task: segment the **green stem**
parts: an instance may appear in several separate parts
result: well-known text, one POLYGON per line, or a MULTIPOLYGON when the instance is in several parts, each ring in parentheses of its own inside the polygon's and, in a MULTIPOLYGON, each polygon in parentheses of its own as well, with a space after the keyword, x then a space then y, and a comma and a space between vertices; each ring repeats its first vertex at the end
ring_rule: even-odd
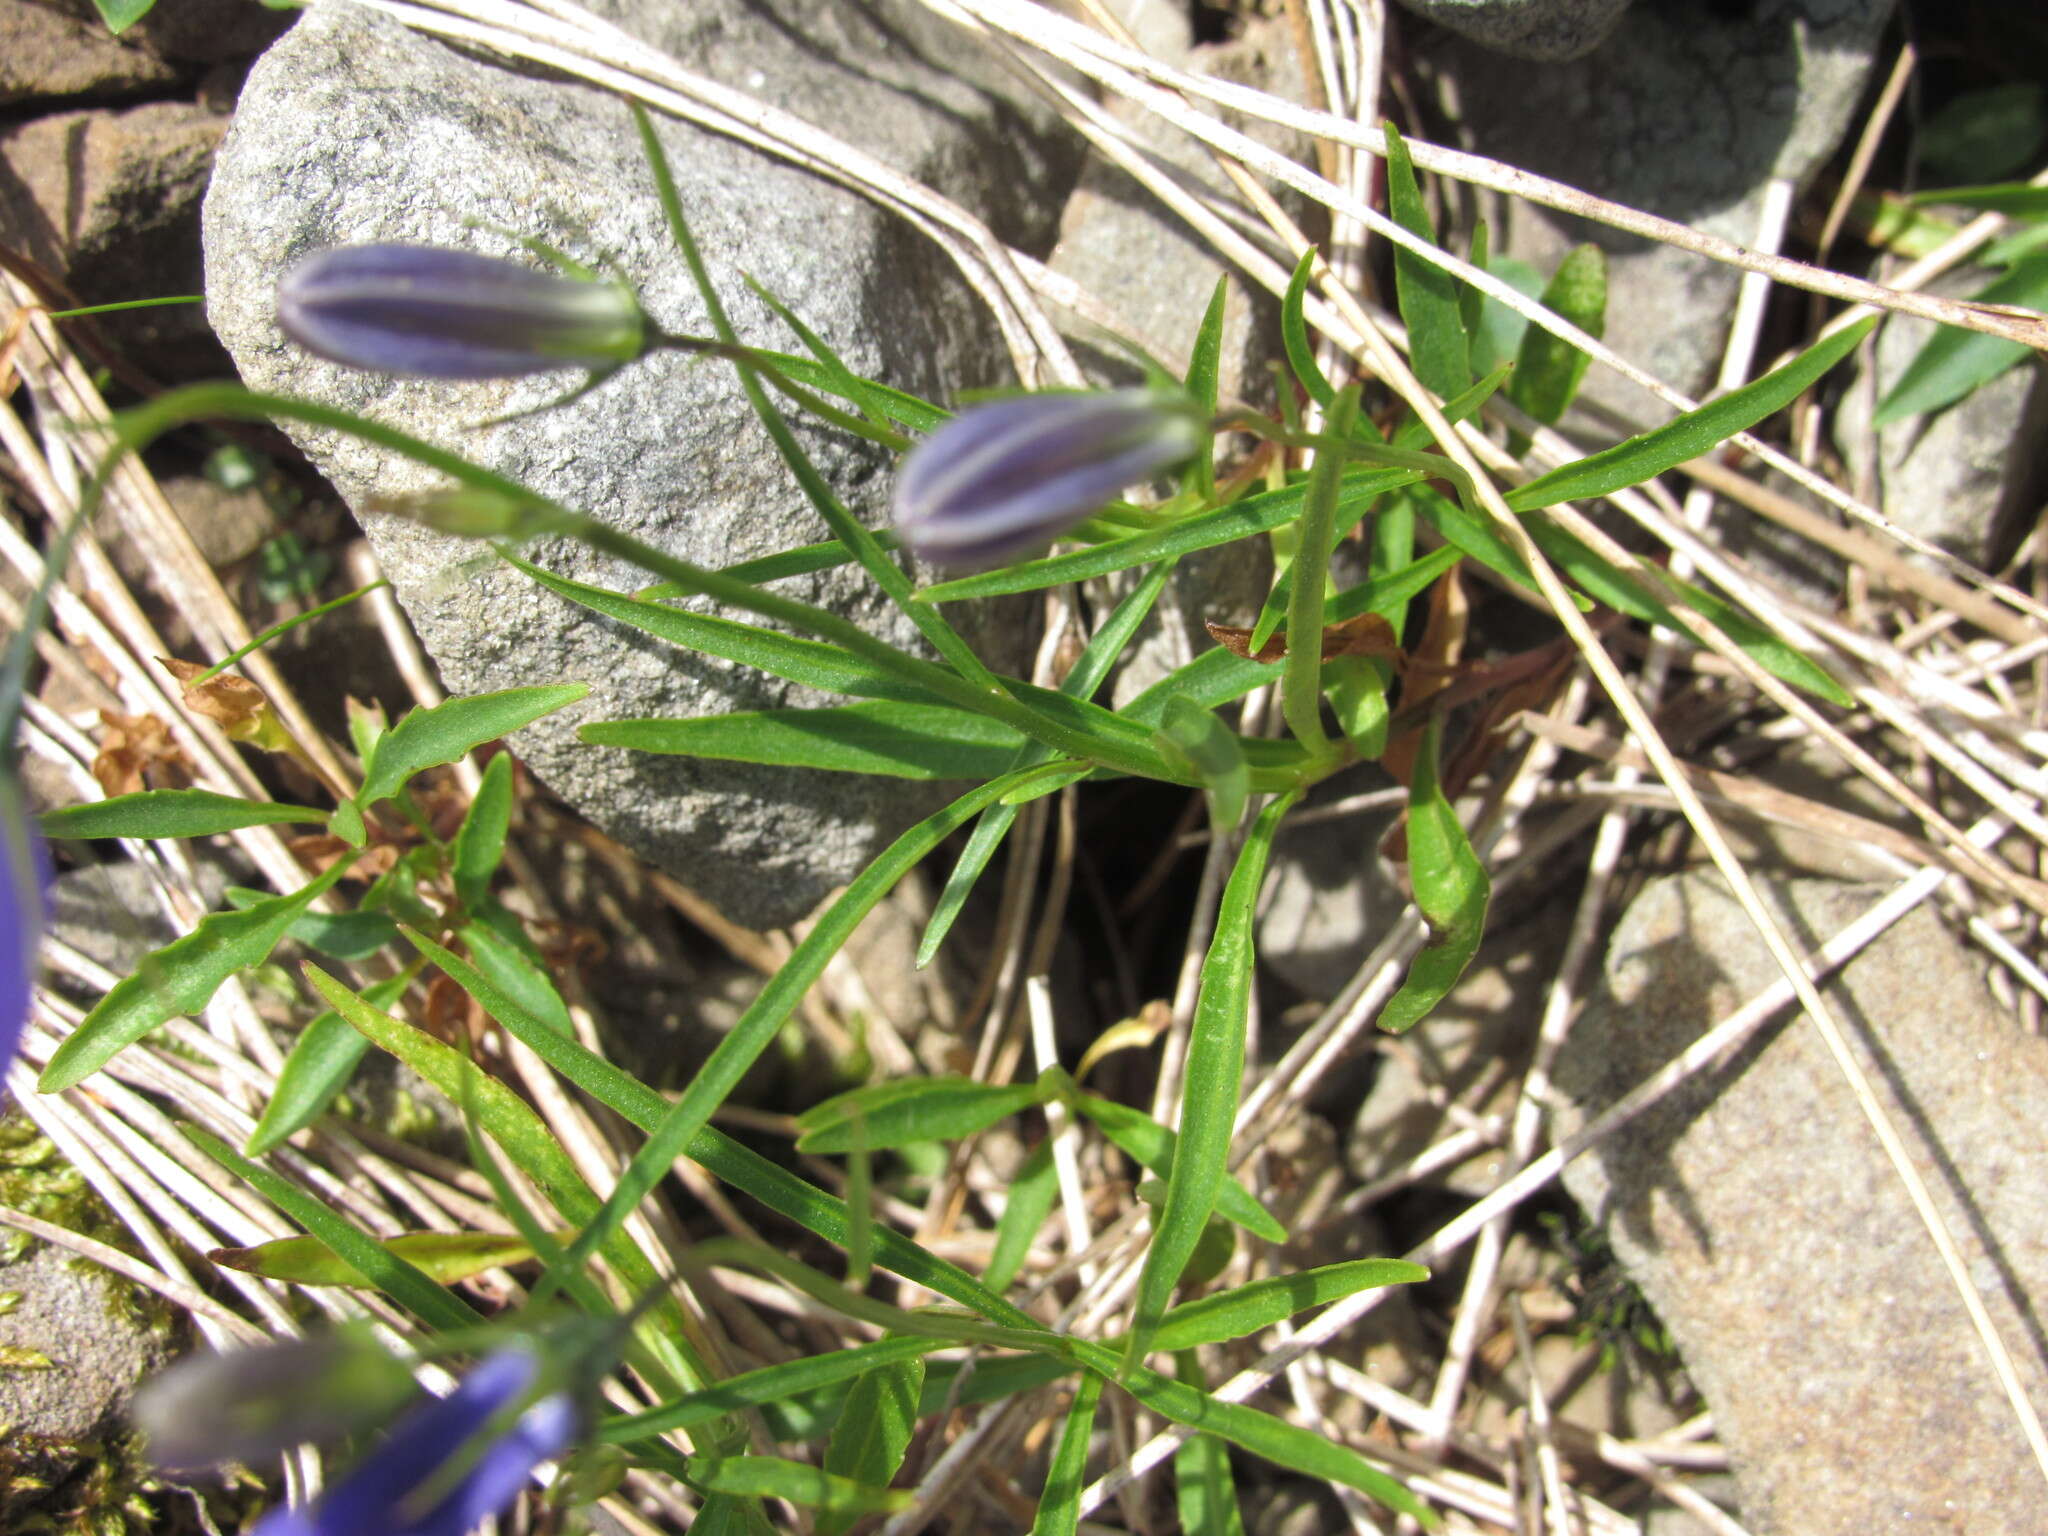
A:
MULTIPOLYGON (((1283 678, 1283 711, 1290 729, 1312 759, 1332 756, 1334 749, 1321 723, 1322 683, 1322 645, 1328 561, 1341 477, 1347 452, 1343 447, 1319 452, 1311 473, 1297 530, 1298 542, 1290 572, 1291 584, 1287 621, 1288 651, 1283 678)), ((1327 435, 1340 445, 1347 445, 1360 398, 1356 384, 1340 391, 1327 414, 1327 435)))

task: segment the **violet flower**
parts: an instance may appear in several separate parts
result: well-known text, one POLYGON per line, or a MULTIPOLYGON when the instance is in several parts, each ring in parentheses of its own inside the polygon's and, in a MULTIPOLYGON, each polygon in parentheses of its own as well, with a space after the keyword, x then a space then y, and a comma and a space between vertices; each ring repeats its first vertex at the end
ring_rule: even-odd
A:
POLYGON ((641 355, 649 340, 647 323, 633 295, 621 284, 552 275, 515 262, 449 249, 403 243, 332 248, 303 259, 278 284, 277 313, 280 326, 297 344, 322 357, 352 367, 398 375, 465 380, 517 376, 570 365, 606 371, 641 355))
POLYGON ((524 1409, 509 1426, 493 1431, 494 1423, 518 1408, 537 1383, 542 1363, 532 1346, 522 1343, 501 1348, 484 1358, 448 1396, 423 1405, 401 1418, 384 1440, 311 1505, 267 1514, 253 1529, 251 1536, 463 1536, 486 1518, 503 1512, 524 1488, 537 1465, 568 1450, 578 1432, 580 1416, 567 1393, 550 1393, 524 1409))
POLYGON ((921 559, 940 565, 989 565, 1045 543, 1115 499, 1125 488, 1158 475, 1191 458, 1205 442, 1206 428, 1195 408, 1142 388, 1093 394, 1035 394, 1000 400, 963 412, 913 449, 904 462, 895 491, 895 522, 903 544, 921 559))
POLYGON ((0 767, 0 1076, 12 1060, 30 1011, 37 956, 51 873, 47 852, 35 827, 24 815, 19 794, 12 778, 0 767))

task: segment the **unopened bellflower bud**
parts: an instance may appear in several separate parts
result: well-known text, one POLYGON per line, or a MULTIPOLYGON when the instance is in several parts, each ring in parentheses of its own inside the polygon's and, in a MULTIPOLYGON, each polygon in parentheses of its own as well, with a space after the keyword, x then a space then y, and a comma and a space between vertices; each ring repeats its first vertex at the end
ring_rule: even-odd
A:
POLYGON ((1126 488, 1154 477, 1192 458, 1206 439, 1206 424, 1192 405, 1142 388, 1091 394, 1037 394, 1000 400, 965 411, 912 450, 902 468, 895 490, 895 523, 903 544, 921 559, 940 565, 990 565, 1045 543, 1115 499, 1126 488))
POLYGON ((277 313, 282 330, 305 349, 334 362, 388 374, 466 380, 517 376, 567 366, 608 369, 639 356, 648 344, 647 323, 633 295, 621 284, 557 276, 511 261, 451 249, 405 244, 375 244, 322 250, 295 265, 278 284, 277 313))

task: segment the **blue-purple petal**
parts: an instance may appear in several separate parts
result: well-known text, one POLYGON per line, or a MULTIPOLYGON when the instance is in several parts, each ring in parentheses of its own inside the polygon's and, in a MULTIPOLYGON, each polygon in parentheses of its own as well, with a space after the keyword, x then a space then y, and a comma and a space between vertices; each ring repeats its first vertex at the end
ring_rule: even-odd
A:
POLYGON ((13 780, 0 770, 0 1075, 14 1057, 31 1007, 38 952, 51 869, 42 839, 27 817, 13 780))
POLYGON ((506 1434, 491 1443, 464 1479, 429 1513, 392 1531, 389 1536, 463 1536, 488 1517, 504 1512, 526 1486, 537 1466, 562 1454, 575 1441, 580 1419, 570 1398, 557 1393, 535 1403, 506 1434))
POLYGON ((293 267, 279 284, 277 316, 286 334, 312 353, 349 366, 399 375, 461 379, 509 377, 568 366, 605 367, 637 356, 644 346, 644 322, 633 297, 615 285, 560 277, 512 262, 451 249, 403 244, 338 247, 314 254, 293 267))
POLYGON ((964 412, 914 449, 903 466, 894 498, 897 529, 907 547, 922 559, 945 565, 987 564, 1045 543, 1117 497, 1128 486, 1146 480, 1188 459, 1201 444, 1201 426, 1188 410, 1140 389, 1088 395, 1050 394, 1009 398, 964 412))

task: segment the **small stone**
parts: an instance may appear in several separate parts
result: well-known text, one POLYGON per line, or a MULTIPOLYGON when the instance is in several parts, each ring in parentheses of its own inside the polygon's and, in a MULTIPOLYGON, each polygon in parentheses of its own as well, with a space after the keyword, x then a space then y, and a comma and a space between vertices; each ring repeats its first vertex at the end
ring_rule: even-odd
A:
POLYGON ((56 1446, 89 1439, 114 1426, 122 1416, 135 1383, 165 1360, 168 1346, 160 1330, 133 1316, 126 1283, 58 1248, 39 1243, 16 1262, 0 1265, 0 1291, 19 1292, 22 1300, 0 1319, 0 1346, 43 1356, 49 1364, 35 1368, 0 1366, 0 1424, 7 1426, 8 1437, 56 1446))
MULTIPOLYGON (((1693 1082, 1569 1166, 1564 1181, 1667 1326, 1731 1456, 1744 1526, 1759 1536, 1862 1536, 1866 1533, 2020 1531, 2038 1524, 2039 1472, 1933 1246, 1814 1026, 1800 1018, 1768 1029, 1725 1066, 1693 1082)), ((1979 1293, 2035 1402, 2048 1388, 2032 1324, 2048 1291, 2048 1232, 2038 1198, 2048 1167, 2038 1128, 2048 1121, 2048 1042, 2024 1035, 1987 993, 1981 961, 1922 906, 1897 925, 1825 990, 1856 1054, 1970 1266, 1993 1279, 1979 1293)), ((1559 1062, 1557 1134, 1568 1136, 1778 974, 1718 876, 1687 874, 1653 882, 1629 908, 1609 948, 1604 986, 1574 1028, 1559 1062)), ((1799 880, 1763 893, 1800 945, 1820 942, 1868 909, 1886 887, 1799 880)))
POLYGON ((1498 52, 1526 60, 1555 61, 1574 59, 1596 48, 1617 25, 1631 0, 1398 0, 1403 8, 1498 52))
POLYGON ((209 564, 219 571, 254 554, 278 529, 277 517, 260 489, 229 490, 201 476, 178 476, 160 482, 165 495, 209 564))
POLYGON ((176 67, 129 39, 116 39, 86 5, 84 14, 72 14, 37 0, 0 0, 0 107, 10 108, 63 99, 122 97, 165 87, 177 79, 176 67))

